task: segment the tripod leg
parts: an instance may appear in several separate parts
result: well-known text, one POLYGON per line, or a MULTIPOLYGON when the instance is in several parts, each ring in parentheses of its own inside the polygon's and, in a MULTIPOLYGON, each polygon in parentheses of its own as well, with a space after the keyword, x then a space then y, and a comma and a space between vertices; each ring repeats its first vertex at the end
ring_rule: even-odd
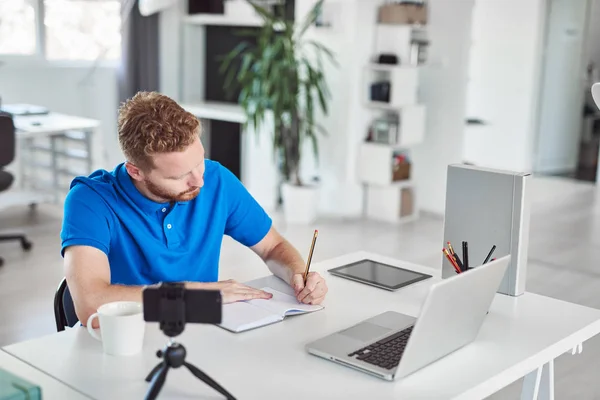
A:
POLYGON ((158 395, 165 381, 166 377, 169 367, 166 365, 164 365, 157 374, 153 378, 147 393, 145 400, 155 400, 158 395))
POLYGON ((223 395, 229 400, 236 400, 235 398, 215 381, 206 374, 196 367, 188 362, 184 362, 184 364, 192 373, 192 374, 223 395))
POLYGON ((153 369, 148 375, 145 380, 147 381, 145 382, 150 382, 155 374, 157 373, 163 364, 162 362, 161 362, 153 368, 153 369))

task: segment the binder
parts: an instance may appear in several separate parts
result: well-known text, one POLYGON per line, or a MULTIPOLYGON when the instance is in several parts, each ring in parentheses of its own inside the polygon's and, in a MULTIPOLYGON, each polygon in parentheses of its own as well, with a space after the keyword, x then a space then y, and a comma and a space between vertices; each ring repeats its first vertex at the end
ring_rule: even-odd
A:
POLYGON ((42 398, 41 387, 15 375, 5 370, 0 368, 0 400, 17 400, 21 399, 26 400, 38 400, 42 398))
MULTIPOLYGON (((511 254, 511 260, 498 292, 513 296, 519 296, 525 291, 530 218, 530 174, 459 164, 448 165, 447 174, 446 203, 445 207, 443 247, 450 241, 455 249, 460 248, 463 241, 468 242, 470 268, 481 266, 492 246, 497 245, 492 257, 499 258, 511 254)), ((440 253, 442 260, 442 277, 447 278, 456 274, 455 270, 447 259, 440 253)))

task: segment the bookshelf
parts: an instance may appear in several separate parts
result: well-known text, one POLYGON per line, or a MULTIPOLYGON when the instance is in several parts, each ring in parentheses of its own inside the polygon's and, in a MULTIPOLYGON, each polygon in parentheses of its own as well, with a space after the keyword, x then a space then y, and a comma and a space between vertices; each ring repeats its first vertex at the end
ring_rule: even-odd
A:
POLYGON ((370 121, 365 130, 365 137, 358 150, 357 171, 358 179, 365 187, 365 200, 364 213, 367 218, 394 223, 408 222, 418 218, 417 186, 413 177, 413 166, 411 156, 411 148, 423 142, 425 130, 426 107, 419 103, 419 77, 422 69, 426 62, 427 31, 424 25, 396 24, 376 22, 372 55, 363 68, 363 84, 364 108, 369 114, 370 121))

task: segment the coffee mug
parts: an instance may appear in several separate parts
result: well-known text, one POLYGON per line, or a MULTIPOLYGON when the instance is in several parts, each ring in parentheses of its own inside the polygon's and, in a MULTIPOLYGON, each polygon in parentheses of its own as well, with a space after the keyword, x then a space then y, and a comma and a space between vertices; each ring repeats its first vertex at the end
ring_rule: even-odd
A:
POLYGON ((88 317, 87 326, 88 331, 92 337, 102 342, 104 353, 112 355, 132 355, 140 352, 142 348, 145 329, 145 322, 143 318, 143 311, 142 304, 138 302, 118 301, 105 304, 98 308, 97 312, 88 317), (95 318, 99 318, 100 334, 92 328, 92 323, 95 318))

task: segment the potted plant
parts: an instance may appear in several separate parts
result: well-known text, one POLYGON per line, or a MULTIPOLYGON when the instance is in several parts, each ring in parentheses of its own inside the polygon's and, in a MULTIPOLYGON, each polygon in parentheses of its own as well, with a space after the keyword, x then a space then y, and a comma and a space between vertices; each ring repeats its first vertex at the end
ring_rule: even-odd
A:
POLYGON ((302 146, 306 139, 311 141, 314 154, 318 160, 318 147, 317 132, 325 133, 324 129, 315 122, 315 113, 319 107, 326 116, 329 97, 323 66, 324 58, 336 65, 335 56, 327 47, 313 40, 305 39, 304 34, 321 14, 323 0, 319 0, 300 24, 295 24, 251 2, 254 9, 265 21, 261 29, 243 33, 248 36, 254 36, 254 44, 243 40, 222 60, 220 72, 226 74, 225 89, 230 92, 236 89, 240 90, 238 101, 247 116, 246 124, 251 124, 257 132, 262 124, 270 124, 269 129, 273 130, 273 150, 282 179, 281 190, 285 218, 289 223, 310 223, 315 219, 318 200, 317 186, 306 184, 300 174, 302 146))

